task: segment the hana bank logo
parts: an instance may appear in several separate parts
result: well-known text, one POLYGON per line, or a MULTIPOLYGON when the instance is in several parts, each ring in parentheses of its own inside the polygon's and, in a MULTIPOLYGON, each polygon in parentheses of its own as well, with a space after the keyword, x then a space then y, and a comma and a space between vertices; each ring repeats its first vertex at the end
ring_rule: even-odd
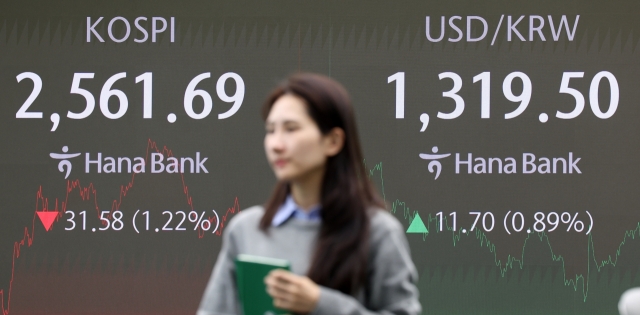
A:
MULTIPOLYGON (((149 173, 209 173, 205 165, 209 157, 201 157, 200 152, 195 152, 195 157, 182 157, 168 156, 162 153, 153 152, 148 157, 150 161, 142 157, 119 157, 105 156, 99 151, 95 156, 88 152, 85 155, 85 173, 95 172, 100 173, 143 173, 147 172, 147 162, 149 173)), ((62 153, 50 153, 49 155, 52 159, 59 160, 58 169, 60 172, 65 174, 65 179, 69 178, 72 168, 71 159, 76 158, 83 153, 68 153, 69 149, 68 146, 62 146, 62 153)))
POLYGON ((65 178, 66 180, 70 174, 72 167, 72 165, 69 159, 74 158, 81 155, 81 153, 67 153, 68 151, 68 146, 63 146, 62 151, 64 153, 49 153, 50 157, 54 159, 61 160, 58 165, 58 170, 63 173, 65 173, 66 171, 65 178))
POLYGON ((427 160, 431 160, 428 165, 428 169, 430 173, 436 173, 434 180, 437 180, 441 172, 442 168, 442 164, 437 160, 443 159, 451 155, 450 153, 442 154, 435 154, 438 153, 438 148, 439 147, 435 146, 431 149, 433 154, 429 154, 423 153, 419 154, 420 158, 427 160))
MULTIPOLYGON (((506 174, 583 174, 578 164, 582 157, 576 156, 572 151, 560 156, 541 156, 528 152, 523 152, 521 158, 514 156, 502 157, 490 156, 476 156, 472 153, 460 154, 462 153, 455 153, 455 174, 506 174)), ((435 180, 437 180, 442 171, 443 166, 440 160, 449 157, 453 153, 438 154, 438 146, 432 147, 432 154, 420 153, 419 157, 425 160, 429 160, 428 169, 430 173, 435 173, 435 180)))

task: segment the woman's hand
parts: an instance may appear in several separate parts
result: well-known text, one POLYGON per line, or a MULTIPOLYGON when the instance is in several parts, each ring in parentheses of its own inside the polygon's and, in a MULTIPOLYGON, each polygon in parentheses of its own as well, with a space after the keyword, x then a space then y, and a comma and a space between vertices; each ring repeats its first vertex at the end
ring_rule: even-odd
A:
POLYGON ((299 313, 306 313, 311 311, 315 308, 320 296, 320 287, 306 276, 299 276, 285 270, 277 269, 270 272, 265 279, 268 294, 274 299, 274 305, 279 308, 288 310, 299 313))

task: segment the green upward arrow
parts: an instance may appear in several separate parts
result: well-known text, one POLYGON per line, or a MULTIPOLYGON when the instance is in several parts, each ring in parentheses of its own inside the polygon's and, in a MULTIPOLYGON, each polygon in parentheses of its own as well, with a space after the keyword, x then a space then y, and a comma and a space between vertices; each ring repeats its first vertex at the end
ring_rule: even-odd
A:
POLYGON ((428 231, 418 213, 416 213, 416 214, 410 225, 407 230, 406 233, 427 233, 428 231))

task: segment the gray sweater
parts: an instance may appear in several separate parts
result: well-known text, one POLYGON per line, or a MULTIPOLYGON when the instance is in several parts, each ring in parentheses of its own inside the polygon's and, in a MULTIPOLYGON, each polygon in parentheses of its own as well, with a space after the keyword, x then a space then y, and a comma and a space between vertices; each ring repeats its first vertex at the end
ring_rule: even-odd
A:
MULTIPOLYGON (((264 212, 262 207, 256 206, 240 212, 231 220, 224 230, 222 247, 196 315, 237 315, 241 313, 236 290, 234 258, 239 254, 247 254, 289 260, 291 264, 291 272, 300 275, 305 275, 309 267, 313 248, 321 223, 290 219, 280 226, 271 226, 268 235, 259 230, 259 222, 264 212)), ((354 297, 326 287, 322 287, 318 305, 311 315, 369 315, 380 314, 413 315, 422 313, 417 287, 417 273, 411 257, 403 226, 390 214, 383 210, 378 210, 371 216, 371 225, 369 263, 369 296, 365 297, 364 291, 354 297)))

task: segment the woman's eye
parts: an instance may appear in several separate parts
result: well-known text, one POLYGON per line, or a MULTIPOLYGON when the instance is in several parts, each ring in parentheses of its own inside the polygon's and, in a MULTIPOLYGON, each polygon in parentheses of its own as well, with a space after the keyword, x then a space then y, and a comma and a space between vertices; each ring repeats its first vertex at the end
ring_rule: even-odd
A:
POLYGON ((297 126, 286 126, 285 129, 285 131, 290 132, 292 132, 297 130, 300 128, 297 126))

